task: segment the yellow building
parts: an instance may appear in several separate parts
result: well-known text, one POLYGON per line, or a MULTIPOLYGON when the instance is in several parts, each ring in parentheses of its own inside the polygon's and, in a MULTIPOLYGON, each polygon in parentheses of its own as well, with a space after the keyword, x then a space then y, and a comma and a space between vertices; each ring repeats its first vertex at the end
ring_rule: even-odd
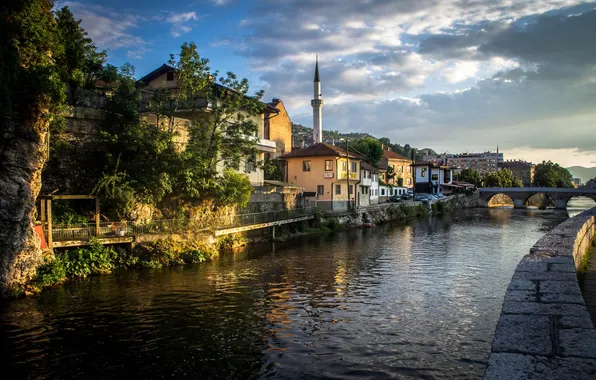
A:
MULTIPOLYGON (((174 140, 180 150, 184 150, 188 142, 189 136, 189 128, 192 122, 204 120, 209 117, 213 101, 218 103, 218 99, 209 100, 202 98, 188 99, 189 106, 176 109, 174 118, 165 118, 159 121, 155 114, 149 110, 148 104, 156 89, 170 89, 174 95, 179 88, 179 78, 174 67, 164 64, 142 78, 138 82, 142 97, 140 108, 142 117, 146 119, 149 124, 156 125, 177 132, 174 140)), ((266 154, 271 154, 273 158, 282 155, 291 145, 291 122, 281 101, 273 101, 277 104, 282 106, 282 110, 278 109, 271 103, 267 104, 263 103, 263 112, 259 115, 252 117, 252 121, 258 126, 257 143, 258 154, 257 161, 263 161, 266 154), (276 141, 279 141, 279 148, 276 141)), ((239 172, 245 173, 253 185, 263 185, 264 175, 263 169, 246 161, 241 166, 239 172)), ((223 171, 223 164, 217 164, 218 171, 223 171)), ((214 83, 215 86, 225 89, 221 85, 214 83)))
POLYGON ((318 143, 311 146, 288 153, 281 157, 287 161, 287 182, 303 187, 306 192, 316 193, 316 202, 318 207, 330 209, 346 209, 348 205, 348 191, 350 202, 355 203, 355 191, 360 183, 360 166, 363 159, 360 155, 350 153, 348 158, 345 150, 326 143, 318 143))
POLYGON ((270 158, 276 158, 284 154, 291 152, 292 148, 292 123, 284 104, 280 99, 274 98, 271 103, 267 103, 267 107, 264 114, 264 138, 274 141, 276 144, 276 153, 271 153, 270 158))
POLYGON ((381 172, 380 177, 381 181, 392 186, 402 186, 410 188, 414 185, 413 175, 411 166, 412 162, 411 160, 390 150, 390 148, 384 147, 383 156, 379 162, 378 166, 381 172), (391 179, 386 178, 389 167, 392 167, 395 174, 391 179))

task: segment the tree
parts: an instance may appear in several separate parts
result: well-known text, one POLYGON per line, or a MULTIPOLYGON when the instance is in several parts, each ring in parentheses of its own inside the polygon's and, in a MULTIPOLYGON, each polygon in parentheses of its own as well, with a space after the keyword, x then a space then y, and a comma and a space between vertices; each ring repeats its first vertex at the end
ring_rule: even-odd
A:
POLYGON ((371 137, 367 137, 356 140, 350 144, 350 148, 365 157, 366 161, 375 166, 376 167, 383 156, 383 149, 380 142, 375 139, 371 137))
POLYGON ((482 186, 482 178, 479 172, 473 169, 467 168, 461 171, 458 176, 458 180, 466 182, 473 184, 478 187, 478 186, 482 186))
POLYGON ((15 291, 31 279, 42 260, 39 239, 33 229, 35 213, 35 201, 41 187, 41 172, 47 156, 47 141, 50 122, 62 113, 65 100, 65 89, 61 81, 55 57, 62 55, 63 47, 60 42, 51 10, 53 3, 45 0, 9 0, 0 5, 0 113, 0 191, 1 206, 0 211, 0 260, 0 297, 15 291))
MULTIPOLYGON (((241 166, 252 167, 263 164, 258 159, 257 141, 258 127, 256 123, 263 110, 263 105, 260 100, 264 91, 259 91, 254 95, 249 95, 249 85, 247 79, 238 79, 234 73, 229 72, 222 76, 216 71, 211 70, 208 59, 200 56, 194 43, 184 43, 178 56, 172 54, 168 64, 173 68, 178 85, 175 91, 168 89, 154 90, 148 105, 149 110, 155 115, 157 128, 163 128, 174 137, 178 128, 179 118, 179 111, 183 111, 192 122, 186 127, 190 136, 187 144, 180 154, 174 182, 174 193, 191 200, 209 199, 227 204, 221 183, 229 181, 230 177, 222 174, 220 168, 239 170, 241 166)), ((240 190, 248 191, 246 187, 239 187, 240 190)))
POLYGON ((570 173, 567 169, 560 166, 556 163, 554 163, 549 160, 548 162, 544 161, 541 163, 536 165, 533 185, 541 187, 550 187, 573 188, 572 177, 570 173))
POLYGON ((105 51, 98 52, 96 47, 85 31, 80 25, 81 21, 76 21, 73 15, 67 7, 64 7, 57 11, 55 15, 57 30, 59 34, 59 38, 64 47, 62 54, 57 55, 58 66, 62 80, 67 84, 69 93, 68 100, 71 105, 75 105, 84 95, 81 90, 94 88, 96 80, 100 78, 104 72, 104 66, 107 56, 105 51))
POLYGON ((502 180, 498 173, 496 172, 488 172, 484 177, 484 185, 487 187, 503 187, 502 184, 502 180))

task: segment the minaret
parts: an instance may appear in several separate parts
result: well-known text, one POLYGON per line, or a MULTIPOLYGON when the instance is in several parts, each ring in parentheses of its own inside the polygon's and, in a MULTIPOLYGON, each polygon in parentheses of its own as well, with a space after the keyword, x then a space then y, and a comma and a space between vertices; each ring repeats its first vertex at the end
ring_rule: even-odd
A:
POLYGON ((311 104, 313 108, 313 143, 316 144, 322 142, 322 113, 323 101, 321 98, 321 85, 319 77, 318 62, 318 57, 317 55, 316 60, 314 79, 314 99, 311 100, 311 104))

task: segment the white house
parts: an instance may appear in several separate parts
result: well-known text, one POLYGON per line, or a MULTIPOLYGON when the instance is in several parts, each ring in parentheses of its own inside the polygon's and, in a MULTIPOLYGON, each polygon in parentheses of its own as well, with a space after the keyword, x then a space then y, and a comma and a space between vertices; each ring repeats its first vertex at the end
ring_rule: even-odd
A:
POLYGON ((358 206, 367 206, 371 204, 378 203, 379 170, 367 162, 365 161, 361 161, 360 182, 358 186, 357 203, 358 206))
POLYGON ((452 167, 441 165, 437 163, 425 161, 412 164, 414 168, 414 185, 416 193, 438 193, 442 192, 444 188, 450 187, 452 184, 452 167))

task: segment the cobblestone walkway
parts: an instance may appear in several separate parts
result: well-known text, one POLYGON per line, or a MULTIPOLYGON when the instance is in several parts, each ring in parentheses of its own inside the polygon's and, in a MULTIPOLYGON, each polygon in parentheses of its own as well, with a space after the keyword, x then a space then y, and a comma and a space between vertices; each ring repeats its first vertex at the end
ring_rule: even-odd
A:
POLYGON ((585 277, 583 293, 584 299, 586 303, 587 308, 592 320, 592 322, 596 327, 596 255, 595 250, 593 250, 590 259, 590 263, 587 271, 585 277))

